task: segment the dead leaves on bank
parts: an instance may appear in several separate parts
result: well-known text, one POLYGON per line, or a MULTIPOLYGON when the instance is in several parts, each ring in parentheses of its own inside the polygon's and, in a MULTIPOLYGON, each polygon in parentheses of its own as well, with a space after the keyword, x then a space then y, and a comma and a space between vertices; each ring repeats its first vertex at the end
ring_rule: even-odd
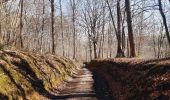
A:
POLYGON ((140 59, 139 59, 119 58, 117 59, 113 59, 97 60, 93 60, 89 65, 88 63, 88 68, 93 71, 97 71, 100 75, 103 75, 108 82, 109 85, 116 100, 169 100, 170 98, 170 58, 161 59, 155 60, 151 60, 147 61, 140 59))

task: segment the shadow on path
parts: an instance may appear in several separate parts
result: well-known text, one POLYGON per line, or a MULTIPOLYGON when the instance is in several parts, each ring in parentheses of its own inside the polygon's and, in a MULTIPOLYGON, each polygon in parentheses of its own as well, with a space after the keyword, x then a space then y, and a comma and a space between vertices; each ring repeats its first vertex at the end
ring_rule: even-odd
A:
POLYGON ((94 86, 95 91, 97 99, 100 100, 115 100, 111 92, 111 90, 110 90, 108 85, 105 79, 103 78, 105 77, 103 77, 96 72, 93 72, 94 86))
POLYGON ((56 96, 55 99, 58 100, 59 99, 64 100, 70 98, 77 98, 90 97, 95 97, 97 96, 93 93, 89 94, 84 93, 80 94, 79 93, 77 94, 69 94, 60 96, 56 96))
POLYGON ((78 71, 80 72, 74 77, 72 81, 71 81, 67 84, 65 89, 57 96, 53 99, 58 100, 114 100, 114 97, 113 97, 108 85, 106 81, 101 75, 94 72, 91 73, 88 69, 84 68, 78 71))

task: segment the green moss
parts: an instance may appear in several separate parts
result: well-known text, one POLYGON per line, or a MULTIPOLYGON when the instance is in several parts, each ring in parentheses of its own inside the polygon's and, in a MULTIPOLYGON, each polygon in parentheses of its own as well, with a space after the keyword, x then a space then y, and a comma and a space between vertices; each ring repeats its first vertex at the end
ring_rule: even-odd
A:
POLYGON ((41 92, 45 93, 49 95, 50 91, 51 91, 61 84, 63 81, 67 80, 78 67, 77 67, 76 63, 64 57, 51 55, 45 55, 45 56, 29 53, 18 51, 0 51, 1 54, 0 59, 0 79, 1 77, 0 84, 0 94, 6 95, 9 99, 19 99, 21 100, 25 98, 31 99, 35 98, 34 99, 38 97, 34 95, 38 95, 40 96, 44 95, 41 92))

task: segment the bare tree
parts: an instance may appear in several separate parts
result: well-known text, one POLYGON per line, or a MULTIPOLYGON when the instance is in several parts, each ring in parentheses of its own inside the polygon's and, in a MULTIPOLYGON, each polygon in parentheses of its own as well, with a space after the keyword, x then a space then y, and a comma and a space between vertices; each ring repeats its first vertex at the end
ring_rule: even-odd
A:
POLYGON ((76 22, 75 24, 76 18, 76 5, 75 0, 70 0, 72 13, 72 19, 73 33, 72 31, 73 35, 73 59, 76 59, 76 39, 77 41, 76 36, 77 38, 76 33, 76 24, 75 26, 76 22))
POLYGON ((107 4, 103 3, 103 7, 102 16, 102 35, 99 37, 101 38, 99 42, 100 42, 98 54, 98 58, 102 57, 103 59, 104 55, 104 49, 105 35, 105 30, 106 20, 105 16, 106 18, 106 5, 107 4))
POLYGON ((168 41, 170 47, 170 36, 168 27, 165 15, 162 8, 162 0, 158 0, 159 10, 163 20, 163 23, 165 28, 166 34, 168 41))
POLYGON ((154 46, 153 44, 154 48, 152 49, 154 49, 154 53, 156 58, 160 58, 163 57, 163 52, 162 54, 163 51, 162 50, 164 42, 165 36, 167 36, 163 34, 163 25, 162 22, 159 30, 159 35, 157 36, 156 37, 154 33, 153 36, 153 42, 154 46))
POLYGON ((1 23, 1 21, 0 24, 0 43, 1 45, 2 33, 1 23))
POLYGON ((130 0, 125 0, 125 4, 127 19, 128 31, 128 35, 130 50, 130 57, 135 57, 136 55, 135 50, 135 46, 133 33, 132 24, 131 11, 130 4, 130 0))
POLYGON ((55 54, 55 43, 54 36, 55 38, 54 29, 54 20, 55 22, 54 17, 54 0, 51 0, 51 33, 52 45, 51 44, 52 48, 52 53, 55 54))
POLYGON ((128 53, 128 57, 135 57, 135 47, 138 52, 139 56, 143 58, 147 57, 160 58, 164 57, 168 57, 169 53, 169 43, 163 38, 168 37, 169 32, 168 27, 168 20, 164 11, 163 6, 163 1, 166 8, 169 4, 169 0, 155 0, 151 1, 139 0, 134 0, 130 4, 130 0, 69 0, 70 5, 64 4, 67 2, 60 0, 58 0, 59 5, 55 11, 55 0, 10 0, 9 2, 5 2, 9 0, 0 0, 1 5, 0 8, 0 35, 1 43, 4 49, 17 48, 35 52, 48 53, 58 54, 64 56, 76 59, 80 59, 89 61, 95 58, 103 58, 116 56, 119 57, 124 57, 124 53, 128 53), (160 23, 157 17, 153 17, 160 13, 162 20, 162 29, 160 34, 160 23), (68 8, 68 11, 65 12, 63 8, 68 8), (159 12, 154 11, 159 7, 159 12), (152 55, 155 51, 156 56, 152 55), (127 19, 127 25, 125 23, 127 19), (166 34, 163 34, 165 30, 166 34), (154 36, 150 35, 154 33, 154 36), (156 49, 151 49, 153 47, 156 49), (50 10, 47 8, 51 8, 50 10), (55 12, 59 11, 59 13, 55 12), (126 32, 128 33, 126 36, 126 32))
POLYGON ((43 15, 42 19, 41 32, 41 36, 40 40, 41 38, 40 43, 40 48, 42 54, 43 49, 42 51, 43 47, 43 41, 44 29, 45 25, 44 27, 45 21, 45 17, 44 19, 45 11, 45 1, 43 0, 42 7, 42 15, 43 15))
POLYGON ((20 30, 19 37, 20 41, 19 39, 20 47, 23 48, 24 48, 22 36, 23 24, 23 19, 22 21, 23 17, 23 0, 20 0, 20 30))
POLYGON ((117 42, 117 53, 116 57, 124 57, 125 56, 121 46, 122 45, 121 30, 121 17, 120 4, 120 0, 117 0, 117 29, 116 27, 113 15, 110 4, 108 0, 106 0, 106 2, 108 6, 110 14, 114 28, 116 34, 117 42))
POLYGON ((117 0, 117 36, 118 44, 117 53, 117 57, 125 57, 124 53, 121 47, 121 45, 123 41, 122 40, 123 38, 121 36, 121 16, 120 5, 120 1, 122 0, 117 0))
POLYGON ((60 6, 60 25, 62 37, 62 50, 63 54, 61 55, 65 56, 65 51, 64 42, 64 38, 63 25, 63 17, 62 4, 62 0, 59 0, 60 6))

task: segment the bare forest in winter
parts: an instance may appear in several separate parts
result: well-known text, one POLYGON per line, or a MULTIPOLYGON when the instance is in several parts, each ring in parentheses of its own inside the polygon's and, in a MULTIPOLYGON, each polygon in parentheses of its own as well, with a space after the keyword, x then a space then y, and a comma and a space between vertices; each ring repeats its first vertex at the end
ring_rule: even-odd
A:
POLYGON ((170 100, 170 0, 0 0, 0 100, 170 100))
POLYGON ((170 1, 166 0, 98 0, 33 0, 1 0, 0 9, 0 45, 1 49, 10 49, 14 48, 29 51, 41 53, 51 53, 64 56, 71 58, 80 60, 85 61, 90 61, 91 59, 98 58, 123 57, 135 57, 147 59, 156 58, 161 58, 168 57, 170 53, 169 47, 170 41, 169 31, 170 27, 170 1))

